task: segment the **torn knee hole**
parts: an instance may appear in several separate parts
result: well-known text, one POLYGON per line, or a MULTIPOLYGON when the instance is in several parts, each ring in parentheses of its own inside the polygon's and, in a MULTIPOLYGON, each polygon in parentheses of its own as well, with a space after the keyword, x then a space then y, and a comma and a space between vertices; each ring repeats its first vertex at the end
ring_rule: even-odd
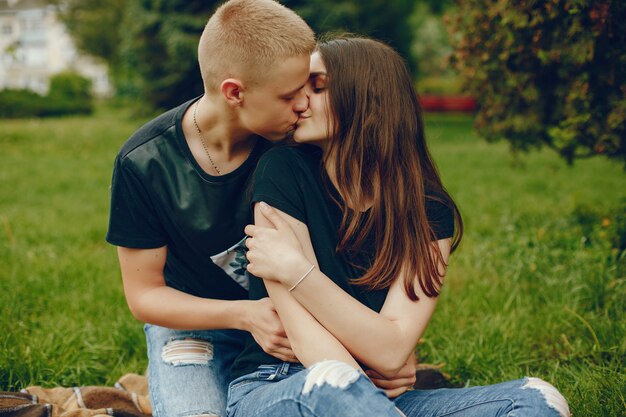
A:
POLYGON ((220 417, 219 415, 215 414, 198 414, 196 415, 188 415, 183 417, 220 417))
POLYGON ((560 392, 551 384, 539 378, 529 377, 526 383, 523 387, 523 389, 527 389, 531 388, 536 389, 542 394, 548 406, 556 410, 561 417, 570 417, 570 411, 566 400, 560 392))
POLYGON ((303 395, 308 393, 316 386, 320 387, 326 383, 336 388, 345 389, 359 378, 360 374, 358 370, 343 362, 334 360, 326 360, 318 363, 311 367, 306 377, 305 383, 302 391, 303 395))
POLYGON ((161 356, 164 362, 175 366, 182 365, 193 365, 191 364, 203 365, 208 364, 209 361, 213 359, 213 345, 209 342, 204 340, 189 338, 184 338, 186 339, 171 340, 163 347, 161 356))

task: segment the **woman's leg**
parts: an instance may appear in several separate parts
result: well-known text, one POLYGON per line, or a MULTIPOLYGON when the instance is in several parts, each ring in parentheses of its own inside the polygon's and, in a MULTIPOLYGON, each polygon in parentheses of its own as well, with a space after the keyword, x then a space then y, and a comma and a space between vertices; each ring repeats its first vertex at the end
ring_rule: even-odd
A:
POLYGON ((225 416, 226 397, 231 364, 242 348, 243 333, 235 330, 222 330, 188 331, 174 330, 153 325, 145 325, 149 361, 148 376, 153 415, 157 417, 225 416))
POLYGON ((493 385, 467 388, 426 390, 409 391, 393 401, 408 417, 525 417, 569 417, 570 413, 566 401, 556 388, 544 381, 537 378, 526 378, 493 385))
POLYGON ((339 361, 323 361, 306 370, 301 367, 288 364, 262 366, 255 372, 233 381, 229 389, 228 417, 259 417, 263 416, 298 417, 359 417, 366 416, 389 417, 401 417, 402 415, 382 391, 375 387, 367 377, 350 366, 339 361))

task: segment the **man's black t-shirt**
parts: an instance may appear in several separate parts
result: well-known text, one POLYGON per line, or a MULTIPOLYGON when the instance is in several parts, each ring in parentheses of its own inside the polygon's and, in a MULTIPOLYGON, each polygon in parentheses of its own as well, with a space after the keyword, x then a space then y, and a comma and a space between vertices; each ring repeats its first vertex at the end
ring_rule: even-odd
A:
MULTIPOLYGON (((351 285, 349 280, 361 276, 364 268, 370 267, 374 254, 373 236, 366 240, 364 249, 357 255, 351 256, 336 252, 342 215, 339 206, 333 201, 333 197, 340 201, 339 194, 325 177, 321 162, 322 152, 312 144, 275 148, 269 151, 260 159, 254 175, 252 202, 264 201, 307 225, 320 270, 336 283, 342 289, 366 306, 377 312, 381 310, 389 289, 367 291, 364 287, 351 285)), ((254 371, 259 365, 279 363, 280 360, 265 353, 249 334, 244 349, 233 365, 230 376, 234 379, 254 371)), ((426 198, 426 209, 429 222, 435 233, 437 239, 452 237, 454 230, 454 220, 452 211, 449 206, 434 199, 426 198)), ((267 297, 267 291, 261 279, 251 277, 249 295, 251 300, 267 297)))
POLYGON ((260 136, 248 159, 234 171, 221 176, 211 176, 202 169, 194 158, 183 135, 181 122, 185 110, 192 104, 192 100, 159 116, 138 130, 122 147, 116 158, 112 180, 110 221, 106 239, 111 244, 124 247, 148 249, 167 245, 167 257, 164 273, 167 285, 187 293, 203 297, 229 300, 247 298, 248 279, 244 272, 245 254, 242 242, 244 237, 243 228, 253 221, 250 209, 250 181, 258 159, 272 145, 260 136))

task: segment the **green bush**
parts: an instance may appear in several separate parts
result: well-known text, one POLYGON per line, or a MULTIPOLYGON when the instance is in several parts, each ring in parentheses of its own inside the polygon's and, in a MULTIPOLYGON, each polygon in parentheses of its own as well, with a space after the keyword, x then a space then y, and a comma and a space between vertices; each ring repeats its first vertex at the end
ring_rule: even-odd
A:
POLYGON ((7 89, 0 91, 0 117, 3 118, 32 117, 36 117, 41 115, 43 107, 45 104, 45 98, 35 92, 28 90, 7 89))
POLYGON ((30 90, 23 90, 9 89, 0 91, 0 118, 8 118, 39 117, 68 115, 75 114, 90 114, 93 110, 93 99, 90 91, 91 85, 89 80, 76 73, 66 72, 51 77, 49 93, 44 97, 30 90))
POLYGON ((427 94, 448 95, 463 95, 462 80, 458 77, 447 75, 443 76, 432 76, 420 78, 417 84, 417 91, 423 95, 427 94))
POLYGON ((73 114, 90 114, 93 110, 93 98, 91 92, 91 81, 88 79, 76 73, 70 72, 64 72, 52 76, 50 80, 50 88, 46 100, 47 103, 45 115, 49 116, 73 114))
POLYGON ((495 1, 485 0, 459 0, 457 12, 448 21, 454 50, 453 63, 465 79, 467 88, 478 99, 479 107, 476 124, 479 133, 489 140, 507 139, 515 150, 526 150, 546 145, 556 150, 570 163, 576 158, 601 154, 626 163, 626 27, 626 2, 606 0, 495 1))
POLYGON ((70 72, 62 72, 51 77, 50 82, 49 96, 57 96, 68 99, 86 100, 87 101, 91 100, 91 94, 90 92, 91 84, 90 80, 76 73, 70 72))

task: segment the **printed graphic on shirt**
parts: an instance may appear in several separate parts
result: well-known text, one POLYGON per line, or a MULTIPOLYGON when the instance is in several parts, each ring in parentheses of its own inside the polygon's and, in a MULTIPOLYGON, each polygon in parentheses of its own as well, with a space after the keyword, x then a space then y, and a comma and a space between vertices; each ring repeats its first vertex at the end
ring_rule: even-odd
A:
POLYGON ((246 269, 248 262, 246 256, 247 249, 244 243, 246 238, 245 236, 243 239, 225 251, 212 256, 211 259, 214 263, 225 271, 234 281, 247 290, 249 290, 249 278, 247 274, 246 269))

